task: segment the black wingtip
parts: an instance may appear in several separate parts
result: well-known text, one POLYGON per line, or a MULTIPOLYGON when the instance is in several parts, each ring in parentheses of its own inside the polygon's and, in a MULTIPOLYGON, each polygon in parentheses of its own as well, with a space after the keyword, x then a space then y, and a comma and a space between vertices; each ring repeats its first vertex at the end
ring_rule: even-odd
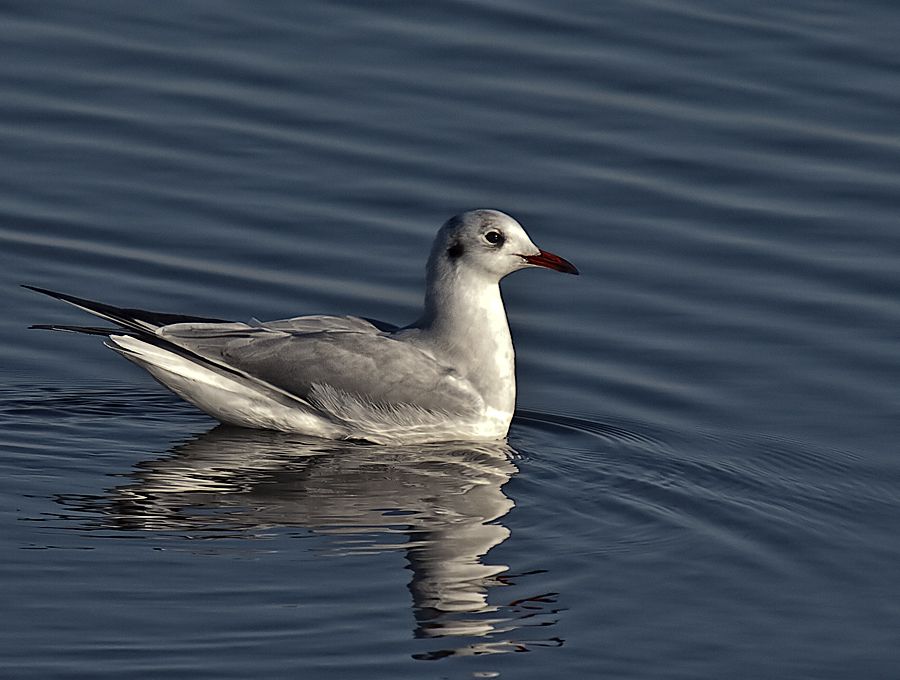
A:
POLYGON ((24 288, 59 300, 72 302, 79 299, 68 295, 40 287, 27 284, 20 284, 22 288, 24 288))
POLYGON ((73 305, 102 318, 120 325, 125 328, 140 332, 151 333, 158 327, 178 323, 227 323, 227 320, 187 315, 155 312, 133 308, 122 308, 95 301, 26 284, 19 284, 25 288, 51 297, 73 305))
POLYGON ((32 285, 26 284, 20 284, 23 288, 58 299, 65 301, 69 301, 88 302, 73 296, 32 285))
POLYGON ((53 324, 34 324, 27 327, 31 329, 70 332, 75 333, 92 335, 109 336, 113 334, 129 334, 128 330, 122 328, 100 327, 71 325, 53 324))
MULTIPOLYGON (((26 284, 20 284, 25 288, 48 296, 75 306, 83 310, 113 322, 122 326, 136 330, 147 330, 135 321, 136 317, 135 313, 140 314, 140 310, 133 310, 114 307, 106 304, 39 287, 26 284)), ((72 330, 67 328, 55 328, 52 330, 72 330)))

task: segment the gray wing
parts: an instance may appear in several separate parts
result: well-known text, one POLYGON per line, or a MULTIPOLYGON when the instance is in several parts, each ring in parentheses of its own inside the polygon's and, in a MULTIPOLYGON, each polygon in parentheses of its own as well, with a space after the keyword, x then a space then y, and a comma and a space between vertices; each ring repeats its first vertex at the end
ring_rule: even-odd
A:
POLYGON ((416 409, 446 413, 468 413, 481 407, 482 399, 472 386, 452 369, 437 362, 431 356, 408 344, 381 333, 369 323, 369 332, 348 330, 286 331, 264 326, 254 327, 243 324, 177 324, 159 328, 158 335, 178 346, 210 360, 238 370, 279 388, 330 412, 340 411, 351 401, 355 410, 362 404, 375 408, 416 409))
POLYGON ((336 316, 310 315, 274 321, 264 322, 255 325, 266 329, 305 333, 321 331, 350 331, 366 333, 378 333, 382 331, 392 331, 398 329, 394 325, 379 321, 350 316, 336 316))

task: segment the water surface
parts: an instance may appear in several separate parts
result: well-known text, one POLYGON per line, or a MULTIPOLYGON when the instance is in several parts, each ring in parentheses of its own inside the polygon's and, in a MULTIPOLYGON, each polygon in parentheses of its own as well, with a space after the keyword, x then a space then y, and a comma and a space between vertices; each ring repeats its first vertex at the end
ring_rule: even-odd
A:
POLYGON ((0 663, 3 676, 19 678, 375 677, 893 678, 900 663, 898 388, 900 384, 900 170, 898 9, 891 3, 584 2, 308 3, 164 3, 142 7, 92 0, 86 3, 6 3, 0 10, 0 288, 2 292, 0 394, 0 583, 6 593, 0 663), (243 320, 335 311, 406 323, 418 316, 424 262, 434 231, 447 216, 471 207, 498 207, 518 217, 538 244, 577 263, 579 279, 532 270, 506 279, 504 292, 518 352, 519 408, 506 444, 392 448, 345 444, 219 427, 90 338, 26 330, 29 323, 83 323, 80 312, 16 287, 28 283, 128 306, 243 320))

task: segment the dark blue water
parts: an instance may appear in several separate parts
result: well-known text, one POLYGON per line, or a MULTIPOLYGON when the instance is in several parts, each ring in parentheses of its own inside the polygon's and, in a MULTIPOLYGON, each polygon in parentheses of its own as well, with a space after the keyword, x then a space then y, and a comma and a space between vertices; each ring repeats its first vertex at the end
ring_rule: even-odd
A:
POLYGON ((0 14, 0 537, 3 604, 0 675, 12 678, 549 678, 895 678, 900 664, 900 66, 900 7, 888 2, 619 2, 285 3, 189 2, 92 2, 3 3, 0 14), (84 323, 80 312, 16 287, 25 282, 122 305, 243 320, 322 312, 361 314, 404 324, 419 315, 424 260, 435 230, 450 215, 472 206, 504 209, 520 219, 537 243, 574 261, 583 273, 578 279, 533 271, 507 278, 504 290, 518 353, 519 409, 506 446, 372 447, 220 427, 90 338, 26 330, 29 323, 84 323))

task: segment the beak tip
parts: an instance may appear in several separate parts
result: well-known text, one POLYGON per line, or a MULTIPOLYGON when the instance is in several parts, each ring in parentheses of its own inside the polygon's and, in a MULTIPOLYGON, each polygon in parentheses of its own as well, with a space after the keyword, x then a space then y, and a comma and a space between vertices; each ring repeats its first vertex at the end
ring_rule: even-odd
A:
POLYGON ((530 264, 543 267, 557 271, 574 275, 580 275, 579 270, 570 262, 559 256, 541 249, 538 255, 521 256, 530 264))

